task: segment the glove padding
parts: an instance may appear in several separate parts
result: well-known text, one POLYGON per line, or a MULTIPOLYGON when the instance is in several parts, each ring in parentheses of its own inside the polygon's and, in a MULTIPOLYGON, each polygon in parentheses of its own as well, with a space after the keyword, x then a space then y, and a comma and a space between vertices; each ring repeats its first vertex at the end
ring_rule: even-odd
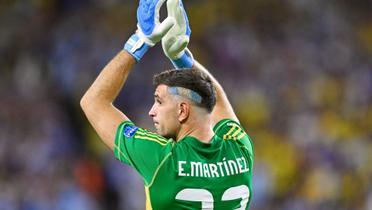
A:
POLYGON ((137 9, 137 31, 129 38, 124 47, 124 50, 128 51, 138 62, 150 47, 154 46, 158 42, 159 42, 164 35, 174 26, 175 22, 174 17, 168 17, 160 24, 159 17, 159 12, 161 7, 166 0, 140 0, 139 5, 137 9))
POLYGON ((173 65, 177 68, 188 68, 192 67, 193 63, 193 58, 191 52, 186 48, 189 42, 190 38, 191 30, 189 24, 188 18, 182 3, 182 0, 167 0, 167 7, 168 17, 174 18, 176 22, 174 26, 170 30, 162 39, 162 44, 163 50, 166 56, 172 61, 173 65))

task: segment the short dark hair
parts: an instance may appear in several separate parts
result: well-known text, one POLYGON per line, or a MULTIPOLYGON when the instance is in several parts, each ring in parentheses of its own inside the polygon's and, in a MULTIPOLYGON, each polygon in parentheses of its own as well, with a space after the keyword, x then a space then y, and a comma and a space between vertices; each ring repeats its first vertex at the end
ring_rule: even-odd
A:
POLYGON ((196 69, 190 68, 179 70, 177 69, 167 70, 155 75, 153 79, 153 83, 155 88, 161 84, 166 85, 170 87, 180 87, 192 90, 199 94, 202 98, 201 102, 196 104, 201 107, 205 108, 209 113, 211 113, 216 103, 216 91, 211 79, 208 75, 201 71, 196 69))

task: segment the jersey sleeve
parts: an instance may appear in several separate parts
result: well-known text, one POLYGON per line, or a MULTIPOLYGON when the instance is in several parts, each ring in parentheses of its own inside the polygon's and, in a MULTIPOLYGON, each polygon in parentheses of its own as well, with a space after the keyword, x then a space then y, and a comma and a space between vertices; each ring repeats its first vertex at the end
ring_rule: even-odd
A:
POLYGON ((247 133, 245 131, 243 127, 237 122, 233 120, 229 119, 224 119, 222 120, 221 120, 215 125, 213 129, 216 135, 223 139, 224 140, 231 140, 236 141, 244 147, 249 153, 253 161, 253 145, 251 140, 247 133))
POLYGON ((114 150, 114 154, 116 158, 120 161, 129 165, 135 169, 143 178, 147 186, 150 182, 157 168, 160 164, 165 155, 172 145, 172 141, 165 138, 159 135, 138 127, 129 121, 125 121, 119 125, 116 133, 114 150))

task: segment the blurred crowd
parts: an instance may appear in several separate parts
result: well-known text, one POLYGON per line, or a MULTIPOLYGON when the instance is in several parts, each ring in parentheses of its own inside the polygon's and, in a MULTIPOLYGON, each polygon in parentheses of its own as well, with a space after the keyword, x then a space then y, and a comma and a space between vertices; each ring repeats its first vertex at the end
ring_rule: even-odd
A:
MULTIPOLYGON (((195 57, 211 71, 223 85, 244 127, 253 140, 255 151, 255 161, 253 175, 253 192, 251 209, 270 210, 372 209, 372 2, 368 0, 347 1, 297 0, 231 0, 227 1, 205 0, 183 0, 188 13, 192 30, 191 42, 189 46, 195 57)), ((122 48, 124 42, 136 29, 136 11, 137 1, 125 0, 6 0, 0 2, 0 210, 59 210, 144 209, 144 192, 141 179, 133 170, 117 161, 109 150, 101 142, 81 112, 79 105, 80 98, 106 63, 122 48)), ((152 74, 172 67, 157 45, 136 65, 116 103, 137 125, 151 130, 152 124, 147 114, 153 100, 152 74)))

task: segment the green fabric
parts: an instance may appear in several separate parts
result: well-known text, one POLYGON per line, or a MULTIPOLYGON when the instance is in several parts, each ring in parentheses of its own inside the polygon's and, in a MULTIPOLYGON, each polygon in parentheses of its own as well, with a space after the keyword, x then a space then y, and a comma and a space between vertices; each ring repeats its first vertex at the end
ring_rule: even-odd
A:
POLYGON ((168 140, 158 135, 139 128, 132 137, 126 137, 124 134, 125 126, 135 126, 130 122, 123 122, 119 127, 116 136, 114 154, 119 160, 132 166, 142 176, 149 191, 149 198, 153 209, 200 209, 204 208, 215 209, 248 209, 251 198, 251 181, 253 161, 253 146, 248 136, 240 125, 232 120, 228 119, 224 119, 217 123, 214 128, 215 135, 210 143, 203 143, 197 139, 191 136, 187 136, 176 143, 172 140, 168 140), (242 203, 246 208, 241 208, 242 203))

